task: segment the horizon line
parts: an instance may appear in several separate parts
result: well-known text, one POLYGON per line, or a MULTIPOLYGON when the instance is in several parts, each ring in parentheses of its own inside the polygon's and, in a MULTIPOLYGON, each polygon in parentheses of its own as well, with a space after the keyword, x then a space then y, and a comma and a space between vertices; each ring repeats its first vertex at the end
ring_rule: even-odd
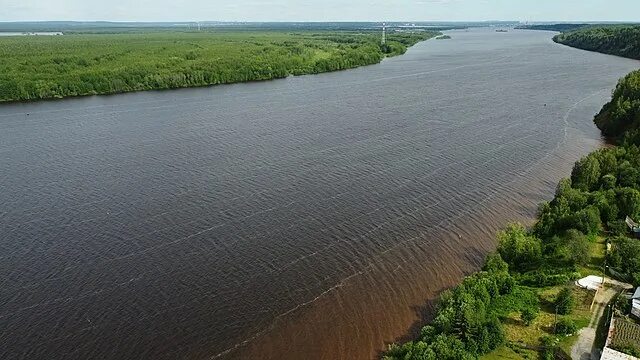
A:
POLYGON ((0 23, 36 23, 59 22, 98 23, 139 23, 143 24, 156 23, 164 23, 166 24, 177 23, 244 23, 248 24, 255 23, 319 23, 317 24, 328 23, 374 23, 378 22, 399 23, 485 23, 500 22, 523 23, 625 23, 640 23, 640 20, 544 20, 515 20, 511 19, 507 20, 409 20, 200 20, 184 19, 182 20, 0 20, 0 23))

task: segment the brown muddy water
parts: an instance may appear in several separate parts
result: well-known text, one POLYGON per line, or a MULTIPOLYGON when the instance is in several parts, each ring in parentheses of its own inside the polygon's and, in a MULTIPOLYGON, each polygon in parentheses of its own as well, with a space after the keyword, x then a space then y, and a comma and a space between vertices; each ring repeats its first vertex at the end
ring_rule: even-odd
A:
POLYGON ((638 67, 639 62, 554 45, 548 32, 472 30, 451 32, 453 39, 420 43, 405 55, 356 70, 258 83, 0 106, 0 359, 372 359, 391 342, 412 333, 430 313, 434 297, 480 266, 485 255, 495 247, 494 232, 511 220, 530 221, 538 202, 551 197, 557 180, 568 175, 574 160, 603 144, 591 119, 607 99, 618 78, 638 67))

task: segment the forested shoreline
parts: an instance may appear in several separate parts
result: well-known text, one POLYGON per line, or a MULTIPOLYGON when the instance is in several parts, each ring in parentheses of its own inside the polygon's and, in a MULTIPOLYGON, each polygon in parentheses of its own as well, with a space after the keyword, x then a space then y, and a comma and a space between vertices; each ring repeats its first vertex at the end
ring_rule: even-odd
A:
POLYGON ((295 33, 283 31, 220 31, 216 32, 179 32, 96 34, 78 34, 59 36, 0 37, 0 101, 20 101, 127 92, 204 86, 281 78, 293 75, 313 74, 347 69, 379 63, 384 57, 404 54, 408 47, 440 34, 436 32, 395 32, 388 34, 386 45, 381 45, 379 32, 331 31, 303 31, 295 33))
MULTIPOLYGON (((570 335, 589 323, 579 311, 579 293, 570 285, 572 281, 590 274, 601 274, 606 265, 634 285, 640 285, 640 242, 632 238, 624 220, 628 216, 636 220, 640 218, 640 72, 636 71, 621 79, 613 93, 612 99, 595 118, 595 122, 605 135, 613 137, 618 146, 596 151, 576 162, 570 177, 559 182, 553 200, 540 205, 535 223, 529 230, 518 224, 512 224, 498 234, 498 249, 488 257, 482 271, 465 278, 460 285, 442 294, 437 305, 433 321, 422 329, 417 339, 403 344, 392 344, 384 356, 385 360, 436 360, 476 359, 482 356, 487 359, 501 358, 501 354, 491 357, 495 349, 508 349, 510 356, 552 359, 563 352, 562 345, 570 344, 570 335), (530 331, 537 318, 544 316, 553 320, 554 309, 560 317, 551 329, 540 322, 535 326, 541 331, 530 331), (526 344, 518 332, 536 334, 526 344)), ((588 34, 601 33, 598 29, 579 30, 568 37, 559 36, 557 41, 574 37, 575 33, 588 34)), ((606 47, 608 53, 635 54, 628 49, 616 50, 606 47)), ((606 43, 624 44, 610 40, 606 43)), ((621 30, 620 34, 627 34, 627 30, 621 30)))
POLYGON ((608 26, 585 26, 572 31, 568 31, 554 36, 553 41, 573 47, 591 51, 631 58, 640 60, 640 25, 612 25, 608 26))

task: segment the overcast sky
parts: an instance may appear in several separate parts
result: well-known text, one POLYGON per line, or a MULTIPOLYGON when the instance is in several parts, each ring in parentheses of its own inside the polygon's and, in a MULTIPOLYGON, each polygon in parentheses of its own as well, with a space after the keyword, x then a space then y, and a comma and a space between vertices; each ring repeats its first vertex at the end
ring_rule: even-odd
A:
POLYGON ((182 0, 0 0, 0 21, 47 20, 98 20, 121 21, 338 21, 438 21, 493 20, 549 21, 640 21, 640 0, 182 0))

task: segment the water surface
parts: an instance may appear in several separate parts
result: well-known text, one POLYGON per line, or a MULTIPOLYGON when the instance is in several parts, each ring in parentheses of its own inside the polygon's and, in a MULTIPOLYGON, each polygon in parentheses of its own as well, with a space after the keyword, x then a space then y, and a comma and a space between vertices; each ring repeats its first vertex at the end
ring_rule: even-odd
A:
POLYGON ((0 106, 0 358, 5 359, 371 359, 390 342, 414 331, 423 317, 428 317, 436 295, 479 267, 484 256, 495 247, 493 232, 510 220, 530 220, 538 202, 551 197, 556 181, 568 174, 575 159, 602 145, 591 119, 608 97, 618 78, 639 66, 636 61, 582 51, 554 44, 548 32, 474 30, 451 32, 453 39, 420 43, 403 56, 356 70, 258 83, 0 106))

